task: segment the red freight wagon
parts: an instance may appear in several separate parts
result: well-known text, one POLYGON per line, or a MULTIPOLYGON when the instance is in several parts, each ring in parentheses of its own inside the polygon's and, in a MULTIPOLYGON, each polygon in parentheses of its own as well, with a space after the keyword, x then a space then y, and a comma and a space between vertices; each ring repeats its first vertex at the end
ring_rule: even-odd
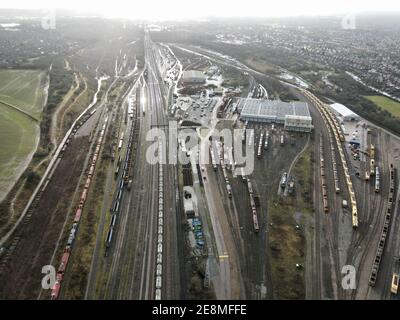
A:
POLYGON ((57 280, 56 282, 52 289, 51 294, 51 299, 54 300, 58 298, 60 289, 60 284, 57 280))
POLYGON ((82 211, 82 209, 80 208, 78 208, 75 215, 74 220, 75 223, 79 222, 81 217, 82 211))

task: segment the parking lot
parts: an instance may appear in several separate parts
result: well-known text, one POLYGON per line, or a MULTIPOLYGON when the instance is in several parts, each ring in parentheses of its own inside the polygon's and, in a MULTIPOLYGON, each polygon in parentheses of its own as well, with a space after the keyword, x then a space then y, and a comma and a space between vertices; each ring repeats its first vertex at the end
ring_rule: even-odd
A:
POLYGON ((212 117, 212 113, 214 108, 220 99, 216 98, 202 98, 196 99, 189 97, 179 97, 173 107, 173 111, 175 114, 178 120, 186 121, 195 123, 203 126, 207 126, 210 122, 212 117))

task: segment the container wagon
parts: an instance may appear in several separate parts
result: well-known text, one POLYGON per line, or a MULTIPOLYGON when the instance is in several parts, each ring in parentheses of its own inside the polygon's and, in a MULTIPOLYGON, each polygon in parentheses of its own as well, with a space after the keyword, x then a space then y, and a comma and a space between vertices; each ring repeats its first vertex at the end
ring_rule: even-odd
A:
POLYGON ((155 300, 161 300, 161 289, 156 289, 155 294, 155 300))
POLYGON ((58 281, 57 280, 52 288, 51 295, 51 300, 56 300, 58 298, 61 286, 60 282, 58 281))
POLYGON ((390 290, 392 294, 397 294, 398 290, 399 280, 399 275, 400 274, 394 273, 392 279, 391 289, 390 290))
POLYGON ((113 228, 109 229, 106 240, 106 251, 110 246, 112 241, 113 233, 113 228))
POLYGON ((257 215, 256 210, 253 210, 253 224, 255 232, 259 233, 257 232, 259 232, 259 227, 257 215))
POLYGON ((375 171, 375 192, 378 193, 379 193, 380 189, 380 173, 379 168, 380 167, 376 166, 375 171))
POLYGON ((376 173, 374 171, 375 165, 375 148, 373 144, 371 144, 370 149, 370 176, 372 176, 376 173))

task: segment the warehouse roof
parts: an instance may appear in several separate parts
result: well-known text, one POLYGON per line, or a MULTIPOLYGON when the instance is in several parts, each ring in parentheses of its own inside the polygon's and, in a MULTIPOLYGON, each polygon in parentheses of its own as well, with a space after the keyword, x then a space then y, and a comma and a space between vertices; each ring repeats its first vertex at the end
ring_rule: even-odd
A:
POLYGON ((339 103, 334 103, 330 105, 331 109, 339 114, 344 117, 353 116, 357 116, 355 113, 344 105, 339 103))
POLYGON ((285 102, 281 101, 247 98, 241 98, 238 104, 239 108, 241 107, 241 116, 258 117, 266 117, 271 118, 284 119, 288 115, 310 117, 309 109, 307 103, 303 102, 285 102))
POLYGON ((290 120, 309 120, 310 118, 309 116, 295 115, 287 115, 286 114, 285 119, 290 120))

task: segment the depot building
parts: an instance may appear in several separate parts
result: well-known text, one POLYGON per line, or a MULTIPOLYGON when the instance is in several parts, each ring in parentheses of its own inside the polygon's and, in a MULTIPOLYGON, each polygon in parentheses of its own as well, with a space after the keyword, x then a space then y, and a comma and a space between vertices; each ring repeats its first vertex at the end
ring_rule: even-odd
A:
POLYGON ((237 105, 237 108, 240 113, 240 120, 252 122, 261 122, 283 124, 285 129, 286 130, 290 131, 311 132, 313 128, 311 115, 310 114, 308 104, 304 102, 300 102, 296 101, 292 102, 286 102, 275 100, 271 100, 248 98, 240 98, 237 105))
POLYGON ((334 103, 329 106, 333 113, 342 121, 359 121, 360 119, 360 117, 351 110, 344 105, 339 103, 334 103))

